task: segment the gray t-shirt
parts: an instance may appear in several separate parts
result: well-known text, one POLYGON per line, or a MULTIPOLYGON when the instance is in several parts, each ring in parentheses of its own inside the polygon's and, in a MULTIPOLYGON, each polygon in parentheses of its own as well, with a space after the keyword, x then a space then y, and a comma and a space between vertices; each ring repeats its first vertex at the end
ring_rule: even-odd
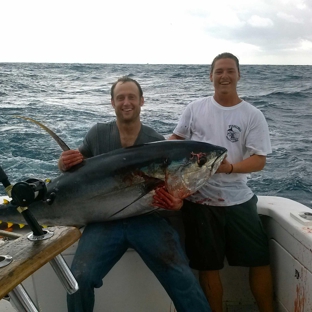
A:
MULTIPOLYGON (((117 149, 122 148, 120 140, 120 136, 116 121, 112 121, 107 123, 98 123, 93 126, 88 132, 83 141, 82 145, 80 145, 79 150, 84 156, 88 158, 112 151, 117 149)), ((151 142, 164 140, 165 138, 161 135, 151 128, 142 124, 140 131, 134 145, 137 145, 151 142)))

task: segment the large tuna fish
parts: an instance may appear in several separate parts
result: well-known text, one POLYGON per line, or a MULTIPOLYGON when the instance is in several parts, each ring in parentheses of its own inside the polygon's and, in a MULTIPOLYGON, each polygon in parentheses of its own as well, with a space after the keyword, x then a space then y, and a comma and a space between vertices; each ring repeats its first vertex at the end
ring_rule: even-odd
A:
MULTIPOLYGON (((151 206, 153 189, 165 184, 170 194, 183 198, 197 191, 215 173, 226 154, 226 149, 222 147, 200 142, 184 140, 185 141, 171 141, 161 141, 117 150, 91 158, 87 159, 81 164, 62 174, 47 185, 47 191, 43 200, 35 201, 29 205, 29 209, 41 225, 84 225, 90 223, 130 217, 154 211, 160 209, 151 206)), ((0 204, 0 220, 15 223, 25 223, 24 218, 11 203, 7 204, 0 204)))

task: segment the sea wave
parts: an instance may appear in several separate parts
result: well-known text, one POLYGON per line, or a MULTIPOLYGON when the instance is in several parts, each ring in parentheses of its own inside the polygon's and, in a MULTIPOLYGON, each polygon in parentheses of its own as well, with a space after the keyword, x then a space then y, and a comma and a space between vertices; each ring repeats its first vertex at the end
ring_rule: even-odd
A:
MULTIPOLYGON (((167 137, 171 134, 186 105, 197 98, 213 94, 213 86, 209 78, 210 65, 98 64, 80 64, 0 63, 0 91, 1 105, 0 128, 0 146, 1 164, 13 182, 28 176, 42 178, 58 176, 57 160, 61 152, 59 146, 39 127, 27 121, 14 117, 18 115, 30 117, 42 122, 54 131, 72 148, 78 148, 88 129, 95 123, 113 120, 115 115, 110 102, 110 89, 113 82, 119 77, 128 75, 141 83, 146 101, 142 109, 142 119, 144 123, 154 128, 167 137)), ((273 152, 267 158, 267 164, 261 172, 253 174, 248 182, 256 194, 283 196, 296 200, 312 208, 312 190, 311 186, 312 150, 311 126, 312 114, 312 72, 310 66, 241 65, 241 78, 238 85, 239 95, 262 111, 267 119, 270 132, 273 152)))

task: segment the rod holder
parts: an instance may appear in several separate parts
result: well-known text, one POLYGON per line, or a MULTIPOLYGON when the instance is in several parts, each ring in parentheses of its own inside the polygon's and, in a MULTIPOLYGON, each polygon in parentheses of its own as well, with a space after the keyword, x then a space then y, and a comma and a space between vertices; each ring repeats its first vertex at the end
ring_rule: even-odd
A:
MULTIPOLYGON (((25 182, 16 183, 13 187, 10 183, 7 176, 0 165, 0 181, 5 188, 12 187, 12 193, 8 195, 12 197, 17 209, 23 216, 25 220, 33 232, 28 237, 29 240, 34 241, 43 240, 51 237, 55 234, 47 230, 43 230, 36 219, 28 208, 28 205, 37 200, 44 199, 46 192, 46 187, 43 181, 36 179, 30 179, 25 182)), ((49 262, 68 293, 72 294, 79 289, 78 284, 63 258, 61 254, 59 254, 49 262)), ((23 293, 23 289, 16 289, 16 293, 12 295, 17 297, 20 293, 23 293)), ((26 310, 31 312, 36 310, 26 310)), ((16 301, 19 302, 18 297, 16 301)))
POLYGON ((23 216, 27 224, 28 224, 32 231, 34 236, 40 237, 46 235, 36 219, 28 208, 29 207, 21 207, 21 206, 16 209, 23 215, 23 216))
POLYGON ((54 270, 59 279, 62 283, 68 294, 72 294, 76 292, 79 289, 78 284, 72 273, 67 265, 67 264, 61 254, 59 254, 49 262, 54 270))
MULTIPOLYGON (((53 259, 49 262, 54 270, 56 274, 66 290, 68 294, 73 294, 79 289, 78 284, 73 275, 62 256, 59 254, 53 259)), ((34 241, 38 241, 50 238, 55 234, 47 230, 43 230, 39 224, 36 219, 27 207, 19 207, 18 209, 23 215, 26 221, 32 230, 33 231, 28 237, 29 240, 34 241)))
POLYGON ((12 256, 8 255, 0 255, 0 268, 4 267, 10 264, 13 260, 12 256))
POLYGON ((39 312, 39 311, 36 307, 24 288, 21 284, 19 284, 8 294, 12 305, 18 312, 39 312))

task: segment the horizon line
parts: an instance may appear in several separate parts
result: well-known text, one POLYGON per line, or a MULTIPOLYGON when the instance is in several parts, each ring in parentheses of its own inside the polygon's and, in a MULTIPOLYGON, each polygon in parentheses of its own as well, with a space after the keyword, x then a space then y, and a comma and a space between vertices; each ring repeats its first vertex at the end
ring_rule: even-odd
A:
MULTIPOLYGON (((102 62, 68 62, 42 61, 0 61, 0 64, 71 64, 92 65, 174 65, 178 66, 185 65, 192 66, 196 65, 201 66, 209 66, 212 64, 208 63, 124 63, 106 62, 108 63, 102 62)), ((238 65, 243 66, 312 66, 312 62, 311 64, 284 64, 262 63, 241 63, 238 65)))

